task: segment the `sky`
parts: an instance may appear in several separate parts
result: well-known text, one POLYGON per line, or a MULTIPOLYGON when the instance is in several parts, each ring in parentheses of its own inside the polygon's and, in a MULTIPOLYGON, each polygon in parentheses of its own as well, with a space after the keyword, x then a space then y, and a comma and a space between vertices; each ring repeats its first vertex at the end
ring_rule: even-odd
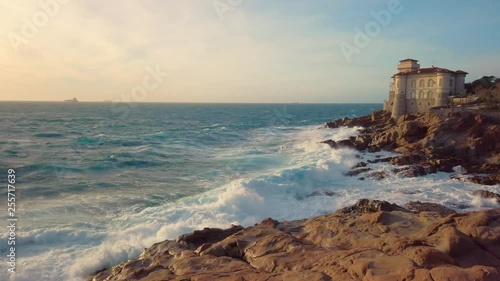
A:
POLYGON ((487 75, 500 76, 500 0, 444 0, 440 1, 420 0, 274 0, 107 0, 0 0, 0 100, 22 100, 59 101, 76 97, 81 101, 160 102, 339 103, 380 103, 387 97, 390 78, 396 71, 398 61, 407 58, 419 59, 422 67, 436 66, 469 72, 466 82, 487 75))

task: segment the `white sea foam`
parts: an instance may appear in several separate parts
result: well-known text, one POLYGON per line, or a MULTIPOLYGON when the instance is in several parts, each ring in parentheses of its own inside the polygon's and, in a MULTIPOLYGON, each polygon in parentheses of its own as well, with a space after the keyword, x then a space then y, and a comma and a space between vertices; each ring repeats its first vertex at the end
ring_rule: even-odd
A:
MULTIPOLYGON (((355 177, 348 177, 343 174, 358 162, 375 158, 377 154, 366 154, 347 149, 332 149, 318 141, 326 139, 340 140, 355 134, 359 128, 329 130, 307 127, 300 130, 275 130, 258 134, 258 141, 276 145, 273 150, 267 151, 266 157, 277 157, 272 167, 259 174, 233 180, 224 186, 159 206, 146 208, 138 213, 124 213, 107 224, 105 229, 29 231, 24 239, 26 248, 29 240, 46 245, 47 251, 39 251, 27 256, 19 267, 21 271, 16 280, 30 280, 38 272, 42 276, 37 280, 83 280, 91 273, 137 256, 145 248, 165 239, 173 239, 181 234, 204 227, 228 227, 232 224, 251 225, 269 216, 279 220, 293 220, 327 213, 354 203, 361 198, 381 199, 400 204, 416 200, 440 203, 450 206, 468 205, 467 211, 496 205, 491 201, 480 200, 469 194, 479 187, 473 184, 449 179, 449 174, 441 173, 418 178, 403 178, 390 172, 391 168, 387 163, 370 164, 374 171, 387 171, 387 177, 380 181, 369 179, 362 181, 355 177)), ((231 152, 225 152, 223 157, 240 157, 259 146, 255 144, 241 147, 231 152)), ((384 158, 392 153, 382 152, 377 155, 384 158)), ((498 190, 498 186, 485 188, 493 191, 498 190)))

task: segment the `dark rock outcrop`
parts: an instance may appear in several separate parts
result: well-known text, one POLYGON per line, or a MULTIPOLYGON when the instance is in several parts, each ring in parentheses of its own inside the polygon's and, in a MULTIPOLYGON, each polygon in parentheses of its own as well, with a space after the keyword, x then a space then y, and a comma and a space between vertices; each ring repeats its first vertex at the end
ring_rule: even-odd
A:
POLYGON ((231 235, 243 229, 243 226, 232 226, 231 228, 223 230, 224 229, 210 228, 205 228, 202 230, 197 230, 191 233, 182 235, 177 238, 176 241, 178 244, 188 246, 186 247, 193 250, 204 244, 209 243, 213 243, 222 240, 231 235))
POLYGON ((499 194, 485 190, 475 190, 472 195, 482 197, 480 198, 489 199, 495 199, 499 205, 500 203, 500 194, 499 194))
POLYGON ((380 211, 389 211, 387 212, 396 211, 406 211, 405 209, 395 204, 392 204, 386 201, 373 200, 365 199, 360 199, 355 205, 341 209, 338 212, 346 214, 355 214, 372 213, 380 211))
POLYGON ((404 208, 411 211, 418 213, 425 212, 433 212, 437 213, 442 216, 445 217, 452 214, 456 214, 457 212, 451 209, 439 204, 433 203, 429 203, 417 201, 413 201, 405 204, 403 207, 404 208))

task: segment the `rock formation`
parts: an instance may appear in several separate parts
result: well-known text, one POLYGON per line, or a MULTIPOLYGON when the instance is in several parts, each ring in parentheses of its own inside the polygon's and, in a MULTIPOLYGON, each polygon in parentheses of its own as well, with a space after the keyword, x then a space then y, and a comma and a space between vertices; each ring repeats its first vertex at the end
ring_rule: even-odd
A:
POLYGON ((323 141, 334 148, 348 147, 360 150, 373 151, 390 150, 404 155, 390 159, 391 165, 413 165, 405 170, 395 170, 409 176, 418 176, 439 171, 452 172, 454 167, 461 166, 470 176, 461 177, 463 179, 482 184, 494 185, 500 182, 500 121, 494 117, 463 111, 441 114, 437 112, 420 113, 401 116, 398 121, 392 121, 390 113, 383 111, 375 111, 371 115, 352 119, 344 118, 333 121, 324 125, 329 128, 337 128, 342 126, 353 127, 359 126, 363 128, 359 136, 336 142, 332 140, 323 141))
POLYGON ((392 280, 435 281, 464 281, 481 280, 500 281, 500 209, 458 214, 437 208, 444 212, 427 211, 438 206, 417 202, 410 204, 411 210, 383 201, 362 200, 357 204, 328 215, 315 217, 305 220, 282 222, 268 219, 252 227, 244 228, 234 226, 228 230, 206 229, 182 236, 175 241, 166 241, 156 244, 145 250, 141 256, 101 272, 92 277, 92 281, 133 280, 147 281, 158 280, 228 280, 326 280, 388 281, 392 280))

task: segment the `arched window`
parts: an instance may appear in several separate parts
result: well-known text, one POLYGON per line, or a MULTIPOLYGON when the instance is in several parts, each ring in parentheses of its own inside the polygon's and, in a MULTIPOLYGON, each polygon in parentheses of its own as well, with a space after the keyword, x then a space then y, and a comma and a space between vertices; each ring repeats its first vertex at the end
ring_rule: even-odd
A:
POLYGON ((414 78, 411 83, 411 87, 414 88, 416 88, 416 81, 414 78))
POLYGON ((416 91, 412 91, 411 94, 411 98, 416 98, 416 91))
POLYGON ((433 87, 434 86, 434 82, 431 78, 428 82, 428 87, 433 87))
POLYGON ((420 90, 418 98, 421 99, 424 97, 424 93, 425 92, 421 91, 420 90))
POLYGON ((422 80, 420 80, 419 85, 421 87, 425 87, 425 82, 422 78, 422 80))
POLYGON ((433 97, 433 93, 434 92, 430 91, 428 93, 428 98, 432 99, 433 97))

